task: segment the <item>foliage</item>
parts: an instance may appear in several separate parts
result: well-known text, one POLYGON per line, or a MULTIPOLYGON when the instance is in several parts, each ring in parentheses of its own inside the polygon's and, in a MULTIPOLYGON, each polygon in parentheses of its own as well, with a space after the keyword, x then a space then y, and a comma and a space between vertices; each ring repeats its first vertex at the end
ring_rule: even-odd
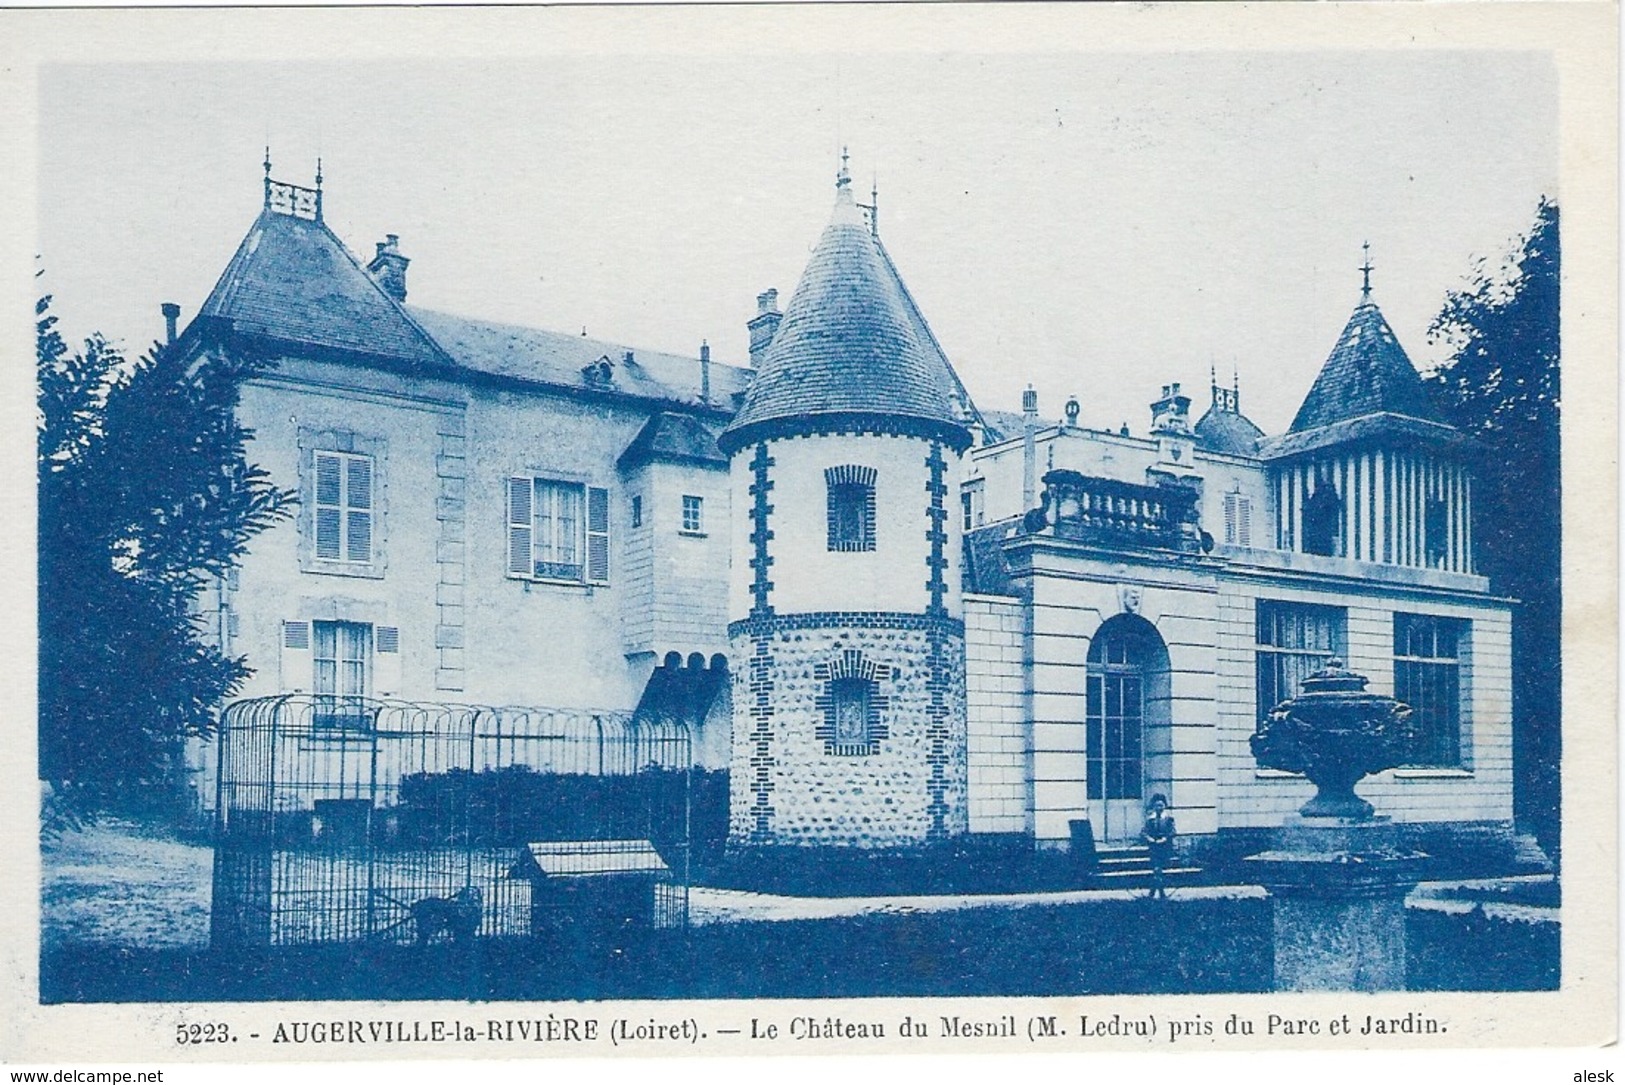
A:
POLYGON ((173 767, 183 737, 210 733, 216 708, 250 673, 241 658, 227 658, 208 638, 194 614, 195 600, 210 583, 226 575, 254 535, 284 515, 293 498, 246 460, 247 431, 235 420, 239 385, 259 364, 215 354, 197 358, 158 345, 134 363, 99 333, 72 352, 58 331, 48 295, 36 304, 38 405, 37 409, 40 774, 57 792, 89 807, 104 807, 151 793, 173 767))
POLYGON ((1561 685, 1560 271, 1559 207, 1543 198, 1529 234, 1499 262, 1480 260, 1463 289, 1450 293, 1430 329, 1430 340, 1450 345, 1453 358, 1428 379, 1446 418, 1476 439, 1473 535, 1477 560, 1495 592, 1519 599, 1514 621, 1513 673, 1518 814, 1529 821, 1549 849, 1555 846, 1558 825, 1561 685))

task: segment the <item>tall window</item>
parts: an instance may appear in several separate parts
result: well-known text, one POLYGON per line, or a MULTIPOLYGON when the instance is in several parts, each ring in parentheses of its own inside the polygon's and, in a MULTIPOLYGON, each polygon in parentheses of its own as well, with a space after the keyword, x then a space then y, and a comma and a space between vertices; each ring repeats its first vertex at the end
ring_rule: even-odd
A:
POLYGON ((681 531, 685 534, 703 534, 703 500, 700 496, 692 495, 682 495, 682 522, 681 531))
POLYGON ((844 552, 875 551, 875 468, 845 465, 826 469, 827 502, 828 550, 844 552))
POLYGON ((313 454, 315 471, 314 512, 315 556, 319 561, 366 564, 373 561, 373 462, 370 456, 333 452, 318 451, 313 454))
POLYGON ((1424 531, 1426 559, 1430 566, 1443 566, 1447 557, 1448 529, 1448 505, 1442 498, 1429 498, 1424 507, 1424 531))
POLYGON ((1143 788, 1143 736, 1145 716, 1145 684, 1144 661, 1139 638, 1121 629, 1103 635, 1092 649, 1087 679, 1086 714, 1087 798, 1094 800, 1140 799, 1143 788))
POLYGON ((316 728, 352 730, 363 729, 370 725, 363 701, 369 693, 369 665, 371 653, 372 625, 349 622, 317 621, 313 623, 313 638, 315 714, 313 723, 316 728))
POLYGON ((1228 546, 1251 547, 1251 501, 1249 497, 1238 492, 1224 494, 1224 541, 1228 546))
POLYGON ((1345 655, 1346 611, 1337 607, 1259 600, 1256 613, 1256 720, 1261 721, 1276 705, 1300 692, 1303 679, 1323 667, 1330 658, 1345 655))
POLYGON ((1341 526, 1342 502, 1335 488, 1329 481, 1323 479, 1318 482, 1314 491, 1305 501, 1302 513, 1303 525, 1303 549, 1306 553, 1330 556, 1335 555, 1341 526))
POLYGON ((1395 697, 1411 707, 1418 736, 1414 764, 1430 767, 1461 767, 1462 759, 1460 704, 1460 650, 1464 623, 1458 620, 1397 612, 1394 617, 1395 697))
POLYGON ((516 477, 508 481, 508 573, 516 577, 598 583, 607 581, 609 558, 608 533, 608 490, 548 479, 516 477))

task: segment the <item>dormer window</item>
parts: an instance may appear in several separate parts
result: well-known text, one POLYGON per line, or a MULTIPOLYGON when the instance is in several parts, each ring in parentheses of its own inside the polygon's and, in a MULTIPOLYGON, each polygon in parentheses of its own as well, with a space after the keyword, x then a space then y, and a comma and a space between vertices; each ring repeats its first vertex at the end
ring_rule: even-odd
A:
POLYGON ((608 387, 614 383, 613 365, 606 354, 582 369, 583 376, 588 386, 601 387, 608 387))
POLYGON ((837 552, 875 551, 875 468, 845 465, 826 470, 828 550, 837 552))

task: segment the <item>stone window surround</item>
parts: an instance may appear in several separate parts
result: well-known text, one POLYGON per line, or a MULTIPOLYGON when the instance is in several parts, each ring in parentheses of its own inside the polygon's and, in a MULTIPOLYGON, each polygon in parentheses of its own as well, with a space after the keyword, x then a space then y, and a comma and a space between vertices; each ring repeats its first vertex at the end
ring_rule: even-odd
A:
POLYGON ((296 515, 299 569, 303 573, 376 579, 384 579, 387 563, 388 514, 388 442, 385 438, 365 436, 343 429, 300 426, 297 432, 298 460, 298 511, 296 515), (372 460, 372 560, 367 563, 322 560, 316 557, 314 523, 315 499, 315 456, 316 452, 333 452, 367 456, 372 460))

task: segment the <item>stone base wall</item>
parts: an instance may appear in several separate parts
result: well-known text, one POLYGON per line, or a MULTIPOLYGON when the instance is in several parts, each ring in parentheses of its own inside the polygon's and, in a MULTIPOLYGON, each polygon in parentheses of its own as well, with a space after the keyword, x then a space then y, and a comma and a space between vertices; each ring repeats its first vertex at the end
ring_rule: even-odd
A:
POLYGON ((736 623, 731 632, 734 718, 730 808, 730 845, 901 847, 948 839, 967 832, 967 767, 963 628, 957 621, 898 614, 831 614, 778 617, 736 623), (871 742, 864 748, 833 742, 830 682, 843 676, 862 676, 872 681, 871 742))

